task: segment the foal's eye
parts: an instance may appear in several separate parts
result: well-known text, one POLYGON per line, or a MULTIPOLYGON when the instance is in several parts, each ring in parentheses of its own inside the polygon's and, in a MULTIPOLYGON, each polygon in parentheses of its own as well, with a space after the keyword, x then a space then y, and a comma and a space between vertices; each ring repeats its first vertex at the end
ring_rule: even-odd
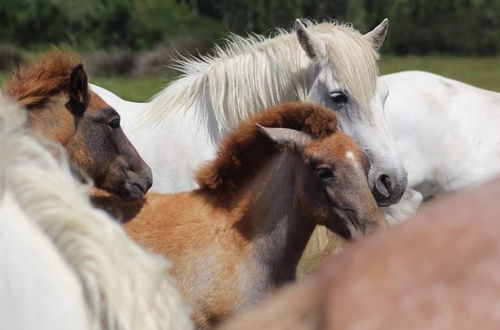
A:
POLYGON ((331 98, 334 103, 339 104, 344 104, 348 102, 348 98, 346 94, 343 92, 332 92, 330 95, 331 98))
POLYGON ((328 167, 321 167, 316 169, 316 175, 322 180, 327 180, 332 179, 334 178, 334 174, 332 168, 328 167))
POLYGON ((107 124, 112 128, 115 129, 120 127, 120 120, 121 119, 117 118, 115 119, 114 119, 107 124))

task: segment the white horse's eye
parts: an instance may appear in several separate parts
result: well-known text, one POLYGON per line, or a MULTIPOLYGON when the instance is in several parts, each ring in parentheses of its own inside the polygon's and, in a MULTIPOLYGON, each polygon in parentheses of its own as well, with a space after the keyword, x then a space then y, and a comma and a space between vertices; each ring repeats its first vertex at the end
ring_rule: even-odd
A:
POLYGON ((332 92, 330 95, 331 98, 334 103, 339 104, 344 104, 348 102, 348 97, 345 93, 341 92, 332 92))

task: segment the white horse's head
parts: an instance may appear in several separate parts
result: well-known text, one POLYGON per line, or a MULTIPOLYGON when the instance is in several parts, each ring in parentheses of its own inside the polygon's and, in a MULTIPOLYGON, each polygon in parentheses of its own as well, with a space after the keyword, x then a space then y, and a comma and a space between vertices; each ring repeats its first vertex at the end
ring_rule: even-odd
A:
POLYGON ((407 173, 396 151, 392 137, 388 130, 384 114, 384 105, 389 89, 381 82, 377 80, 378 69, 377 65, 378 51, 384 40, 389 22, 385 19, 380 25, 363 36, 350 27, 336 26, 334 30, 331 24, 319 24, 307 28, 300 20, 296 20, 296 33, 300 44, 311 62, 307 69, 308 101, 334 109, 339 119, 341 128, 359 144, 369 157, 371 164, 369 183, 378 204, 384 206, 398 202, 405 190, 407 183, 407 173))

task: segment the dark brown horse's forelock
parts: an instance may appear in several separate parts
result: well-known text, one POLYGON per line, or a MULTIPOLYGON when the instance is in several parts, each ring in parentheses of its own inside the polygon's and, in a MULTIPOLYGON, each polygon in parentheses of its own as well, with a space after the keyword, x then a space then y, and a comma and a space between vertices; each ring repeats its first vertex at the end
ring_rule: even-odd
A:
POLYGON ((43 107, 49 98, 62 92, 67 92, 66 88, 68 84, 71 73, 79 64, 80 66, 82 62, 74 53, 58 50, 48 53, 35 63, 29 64, 21 67, 5 85, 4 90, 6 95, 23 106, 29 109, 39 107, 43 107))

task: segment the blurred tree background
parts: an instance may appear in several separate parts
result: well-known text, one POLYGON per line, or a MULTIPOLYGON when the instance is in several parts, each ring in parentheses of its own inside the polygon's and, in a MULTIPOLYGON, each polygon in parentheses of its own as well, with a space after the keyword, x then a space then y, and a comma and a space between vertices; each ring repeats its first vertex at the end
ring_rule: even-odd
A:
POLYGON ((174 51, 181 53, 203 53, 209 50, 214 42, 221 42, 230 31, 239 34, 254 32, 268 35, 275 27, 291 28, 296 17, 305 17, 320 21, 326 19, 352 23, 356 29, 365 32, 374 27, 386 16, 390 19, 389 35, 382 49, 385 58, 405 56, 486 56, 500 58, 500 0, 276 0, 41 0, 0 0, 0 71, 10 70, 12 66, 45 50, 51 45, 68 45, 86 56, 89 70, 102 76, 129 75, 146 77, 169 74, 158 69, 162 64, 168 64, 174 51))
POLYGON ((476 55, 498 54, 500 50, 500 1, 495 0, 286 0, 98 0, 0 0, 0 20, 2 24, 0 31, 0 41, 24 48, 35 49, 51 43, 64 43, 83 50, 101 48, 125 47, 131 49, 141 49, 150 48, 159 43, 185 38, 202 42, 218 39, 229 31, 237 33, 250 32, 267 33, 274 27, 290 27, 295 17, 306 17, 318 20, 330 18, 353 23, 361 32, 370 29, 387 16, 391 21, 391 36, 384 48, 384 52, 399 54, 415 54, 442 53, 476 55))

